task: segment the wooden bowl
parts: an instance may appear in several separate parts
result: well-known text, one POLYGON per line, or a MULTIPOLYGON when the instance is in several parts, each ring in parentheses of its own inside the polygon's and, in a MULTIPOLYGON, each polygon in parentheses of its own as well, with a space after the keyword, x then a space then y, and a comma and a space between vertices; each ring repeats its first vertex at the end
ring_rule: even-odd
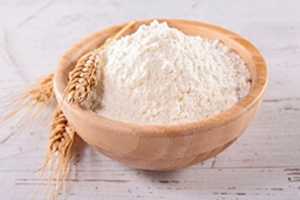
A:
MULTIPOLYGON (((131 123, 127 123, 110 119, 82 109, 75 105, 71 105, 65 102, 63 96, 64 89, 66 86, 68 73, 83 54, 99 46, 111 35, 119 30, 126 24, 111 27, 93 34, 72 47, 61 59, 59 66, 54 79, 54 88, 57 99, 63 111, 67 118, 74 127, 81 138, 89 144, 111 158, 134 168, 149 170, 162 170, 160 171, 172 170, 185 167, 210 158, 221 152, 238 138, 254 117, 257 110, 261 102, 267 83, 268 76, 266 64, 260 52, 249 42, 237 34, 214 25, 200 22, 183 20, 164 19, 158 21, 166 21, 170 27, 175 27, 189 35, 197 35, 208 38, 219 39, 239 54, 246 62, 251 72, 252 80, 251 92, 247 96, 227 111, 202 121, 175 125, 142 125, 131 123)), ((125 34, 132 33, 142 24, 147 24, 153 20, 140 21, 125 34)))

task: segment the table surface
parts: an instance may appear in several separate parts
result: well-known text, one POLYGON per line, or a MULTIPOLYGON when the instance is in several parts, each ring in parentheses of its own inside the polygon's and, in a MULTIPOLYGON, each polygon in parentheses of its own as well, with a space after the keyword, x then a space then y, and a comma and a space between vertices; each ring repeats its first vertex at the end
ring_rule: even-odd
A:
MULTIPOLYGON (((261 108, 255 120, 237 142, 216 157, 183 170, 168 173, 148 172, 130 169, 97 153, 88 147, 84 149, 69 182, 69 188, 64 198, 75 200, 84 199, 175 199, 179 200, 184 199, 226 200, 237 199, 244 200, 248 199, 263 200, 273 199, 278 200, 300 200, 300 26, 300 0, 268 0, 264 1, 258 0, 247 1, 191 0, 180 1, 172 0, 158 1, 122 0, 51 0, 47 1, 29 0, 0 0, 0 8, 0 87, 3 94, 9 94, 40 76, 54 71, 59 59, 63 52, 82 37, 110 25, 134 19, 162 17, 171 18, 181 18, 206 21, 220 25, 239 33, 253 42, 263 53, 268 63, 270 76, 269 86, 261 108)), ((10 140, 0 142, 0 199, 45 199, 45 190, 46 180, 38 175, 37 171, 42 163, 45 153, 49 128, 45 125, 39 128, 31 124, 31 128, 21 130, 14 126, 0 126, 0 135, 2 139, 11 134, 10 140)))

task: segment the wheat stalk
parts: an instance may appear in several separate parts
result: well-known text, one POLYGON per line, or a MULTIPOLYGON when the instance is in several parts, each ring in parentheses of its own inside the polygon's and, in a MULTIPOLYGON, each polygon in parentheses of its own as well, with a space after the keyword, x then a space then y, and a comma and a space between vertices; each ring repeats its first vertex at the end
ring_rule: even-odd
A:
POLYGON ((63 112, 58 107, 55 112, 51 127, 51 132, 49 140, 49 151, 53 153, 55 152, 59 152, 62 156, 66 155, 66 149, 70 149, 69 148, 72 143, 73 142, 71 142, 74 137, 75 132, 71 126, 69 124, 63 112))
MULTIPOLYGON (((91 101, 91 96, 94 92, 98 83, 97 76, 99 79, 97 68, 100 64, 100 68, 104 63, 100 55, 104 48, 108 46, 113 40, 117 39, 135 23, 133 21, 123 28, 113 37, 109 39, 99 48, 87 53, 79 59, 75 67, 69 74, 69 81, 65 90, 67 97, 67 101, 70 103, 76 103, 82 106, 87 100, 91 101)), ((51 166, 55 164, 53 158, 57 157, 57 166, 54 172, 54 175, 56 180, 56 188, 54 192, 54 196, 57 195, 69 173, 71 160, 73 156, 72 146, 73 146, 76 133, 70 124, 60 108, 57 108, 54 115, 51 128, 51 132, 49 140, 47 157, 43 168, 51 166)), ((92 104, 88 104, 87 109, 92 109, 92 104)))
POLYGON ((26 106, 46 105, 49 104, 54 101, 53 82, 53 74, 50 74, 43 78, 37 83, 30 87, 30 88, 23 91, 19 94, 15 96, 9 96, 11 97, 5 100, 8 102, 2 102, 2 104, 6 104, 6 109, 9 110, 5 112, 7 112, 2 119, 3 121, 8 119, 14 116, 21 111, 26 108, 26 106), (9 109, 11 106, 12 110, 9 109))
POLYGON ((61 109, 59 107, 56 108, 51 126, 51 130, 49 139, 48 144, 48 150, 46 160, 43 169, 51 168, 55 165, 53 174, 49 178, 49 182, 53 178, 55 182, 55 187, 51 195, 51 199, 56 199, 59 192, 64 186, 65 181, 68 176, 70 169, 71 165, 71 161, 73 157, 73 149, 76 132, 68 122, 68 121, 61 109))
POLYGON ((5 126, 10 124, 10 122, 14 122, 14 126, 19 130, 17 131, 13 131, 8 135, 3 138, 0 138, 0 143, 2 144, 8 141, 14 134, 26 131, 32 129, 32 123, 28 123, 30 118, 30 121, 35 120, 41 124, 43 124, 48 121, 49 114, 50 109, 46 106, 55 104, 55 99, 53 89, 53 74, 49 74, 38 82, 31 86, 24 89, 23 83, 22 86, 16 86, 9 88, 5 89, 5 91, 1 91, 4 98, 0 97, 0 108, 2 115, 0 118, 0 126, 5 126))
POLYGON ((136 23, 134 22, 130 22, 124 27, 115 35, 111 38, 107 39, 105 43, 101 47, 90 52, 81 57, 74 68, 69 74, 69 81, 65 91, 67 95, 67 101, 70 103, 76 103, 82 106, 84 102, 88 100, 92 101, 90 98, 96 89, 98 82, 97 77, 97 73, 101 73, 97 69, 97 67, 101 68, 105 64, 100 54, 111 42, 117 39, 124 34, 125 30, 126 31, 136 23))
MULTIPOLYGON (((119 31, 111 38, 107 39, 103 45, 96 49, 87 53, 79 59, 75 67, 69 74, 69 81, 65 91, 68 103, 75 103, 81 105, 87 109, 92 110, 92 106, 94 105, 93 98, 97 98, 95 91, 102 79, 100 72, 105 63, 101 56, 104 49, 115 40, 119 38, 131 27, 136 23, 134 22, 130 22, 119 31)), ((61 110, 57 108, 54 115, 51 127, 51 131, 49 141, 46 160, 43 169, 47 167, 55 166, 54 173, 53 175, 56 181, 56 189, 54 194, 57 195, 69 173, 70 165, 73 155, 73 151, 74 141, 77 134, 70 124, 61 110)), ((55 101, 55 96, 53 90, 53 74, 49 74, 32 87, 26 90, 13 99, 9 98, 5 105, 0 105, 10 112, 0 118, 0 125, 6 120, 16 116, 17 113, 24 111, 25 118, 30 112, 31 118, 40 113, 44 113, 41 108, 55 101), (7 105, 12 106, 11 110, 7 108, 7 105)), ((9 136, 0 141, 0 143, 6 142, 11 136, 10 134, 9 136)))

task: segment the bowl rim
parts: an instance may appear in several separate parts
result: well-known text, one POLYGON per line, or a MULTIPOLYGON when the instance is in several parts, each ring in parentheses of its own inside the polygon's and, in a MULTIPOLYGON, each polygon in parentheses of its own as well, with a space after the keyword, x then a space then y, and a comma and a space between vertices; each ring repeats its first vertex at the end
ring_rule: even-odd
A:
POLYGON ((156 136, 161 135, 180 136, 192 134, 196 129, 199 134, 203 130, 209 130, 217 127, 224 126, 228 123, 234 120, 251 108, 257 103, 259 102, 267 86, 268 80, 268 70, 266 62, 259 50, 249 41, 238 34, 228 30, 220 26, 204 22, 181 19, 147 19, 145 20, 139 20, 135 21, 143 24, 155 20, 162 22, 174 22, 185 23, 198 26, 205 26, 214 31, 221 31, 229 36, 233 36, 235 41, 245 48, 255 60, 253 64, 255 67, 257 77, 256 81, 253 81, 250 92, 245 97, 230 108, 218 114, 201 120, 182 123, 166 124, 143 124, 112 119, 97 114, 91 111, 85 110, 74 104, 70 104, 66 102, 63 94, 64 90, 65 75, 64 70, 69 67, 70 64, 69 59, 80 47, 85 45, 85 42, 90 40, 100 34, 105 34, 112 31, 112 30, 119 29, 128 23, 108 27, 90 35, 81 40, 69 49, 65 53, 61 58, 56 72, 54 78, 54 91, 57 99, 62 109, 66 107, 74 113, 80 115, 84 119, 97 123, 102 123, 102 126, 108 129, 113 129, 117 131, 124 132, 125 129, 132 134, 137 134, 145 136, 156 136))

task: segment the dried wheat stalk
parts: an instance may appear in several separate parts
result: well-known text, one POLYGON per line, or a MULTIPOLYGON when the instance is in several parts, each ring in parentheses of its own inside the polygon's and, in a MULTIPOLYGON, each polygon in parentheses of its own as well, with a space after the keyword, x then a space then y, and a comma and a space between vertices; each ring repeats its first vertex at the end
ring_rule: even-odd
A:
POLYGON ((55 187, 51 195, 51 199, 56 199, 58 194, 63 187, 65 180, 69 174, 70 168, 70 164, 73 157, 73 151, 74 141, 76 133, 75 131, 69 123, 61 109, 58 107, 54 113, 54 115, 51 127, 51 131, 49 139, 48 150, 46 160, 43 169, 49 168, 53 168, 54 172, 52 174, 49 178, 55 180, 55 187))
POLYGON ((0 138, 0 143, 2 144, 6 142, 14 135, 21 132, 30 131, 32 127, 32 123, 28 123, 28 121, 36 120, 40 125, 44 125, 44 123, 48 122, 52 108, 48 105, 55 105, 55 99, 53 89, 53 74, 50 74, 40 80, 39 82, 28 88, 23 89, 23 84, 21 85, 12 87, 1 91, 0 104, 0 110, 2 114, 0 117, 0 126, 9 126, 13 121, 15 128, 18 130, 12 131, 9 135, 0 138))
POLYGON ((82 106, 85 101, 92 101, 91 96, 96 89, 98 83, 97 78, 97 73, 100 73, 97 67, 101 68, 104 64, 104 62, 100 55, 104 48, 108 46, 111 42, 117 39, 124 34, 125 30, 126 31, 136 23, 134 22, 130 22, 124 27, 115 35, 111 38, 107 39, 105 43, 101 47, 90 52, 81 57, 74 68, 69 74, 69 81, 66 88, 67 100, 70 103, 76 103, 82 106))
MULTIPOLYGON (((1 102, 1 104, 6 104, 6 114, 2 115, 4 116, 0 121, 0 123, 2 119, 3 121, 10 118, 14 116, 21 111, 27 108, 26 106, 46 105, 52 103, 50 102, 54 102, 53 81, 53 74, 50 74, 43 78, 37 83, 28 89, 25 90, 15 96, 10 96, 11 97, 5 100, 8 102, 1 102)), ((5 95, 9 96, 9 94, 5 95)))
MULTIPOLYGON (((113 40, 117 39, 127 30, 135 23, 133 21, 119 31, 115 36, 110 39, 106 40, 105 44, 99 48, 87 53, 79 59, 76 65, 73 70, 69 74, 69 81, 66 88, 67 98, 68 103, 75 103, 82 105, 87 101, 92 101, 91 96, 95 89, 98 83, 97 68, 100 64, 100 68, 104 63, 103 59, 100 58, 100 54, 105 47, 110 44, 113 40)), ((61 110, 57 108, 53 119, 49 141, 47 157, 44 167, 48 167, 56 164, 54 175, 56 182, 56 188, 54 192, 54 197, 57 195, 69 173, 70 167, 70 163, 73 156, 72 151, 73 146, 76 133, 69 123, 61 110), (53 158, 57 158, 56 163, 55 163, 53 158)), ((88 106, 84 106, 88 109, 92 109, 93 101, 88 106)))
MULTIPOLYGON (((44 168, 56 165, 54 173, 54 177, 56 181, 56 188, 54 192, 54 197, 56 196, 63 185, 69 173, 71 160, 73 156, 73 151, 72 149, 76 133, 69 123, 61 110, 58 107, 55 112, 51 128, 51 132, 49 140, 47 157, 44 168), (56 158, 56 164, 55 162, 53 158, 56 158)), ((66 88, 67 100, 70 103, 76 103, 82 106, 87 101, 92 101, 91 96, 95 89, 98 83, 97 68, 100 64, 100 68, 104 64, 103 59, 100 58, 100 54, 104 48, 114 40, 118 38, 135 23, 133 21, 119 31, 115 36, 108 40, 99 48, 87 53, 79 59, 75 67, 69 74, 69 81, 66 88)), ((84 107, 87 109, 92 109, 93 102, 84 107)))

